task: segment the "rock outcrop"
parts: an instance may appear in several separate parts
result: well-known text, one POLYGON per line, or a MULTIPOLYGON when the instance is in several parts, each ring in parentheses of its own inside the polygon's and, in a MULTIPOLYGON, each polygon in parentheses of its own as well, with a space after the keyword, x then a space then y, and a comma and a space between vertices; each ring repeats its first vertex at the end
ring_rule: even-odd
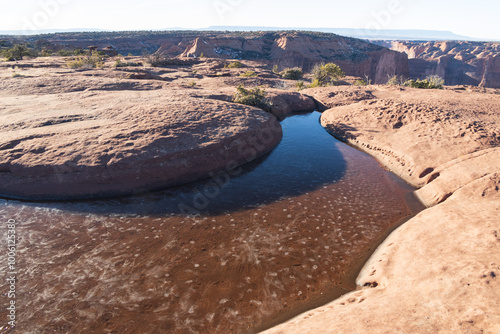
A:
POLYGON ((34 200, 85 198, 131 194, 194 181, 214 173, 236 167, 272 150, 280 141, 282 136, 281 127, 274 116, 257 108, 205 98, 209 93, 200 94, 181 88, 170 87, 159 81, 152 85, 150 81, 122 81, 109 78, 85 78, 75 74, 68 79, 65 75, 66 84, 61 84, 61 77, 46 78, 13 78, 2 80, 1 104, 5 106, 0 112, 0 194, 6 197, 34 200), (127 85, 133 82, 142 91, 127 85))
POLYGON ((438 75, 445 79, 445 85, 472 85, 490 88, 500 88, 500 43, 473 42, 459 41, 431 42, 387 41, 381 41, 376 43, 396 51, 407 53, 409 60, 409 69, 410 77, 415 78, 424 78, 429 75, 438 75))

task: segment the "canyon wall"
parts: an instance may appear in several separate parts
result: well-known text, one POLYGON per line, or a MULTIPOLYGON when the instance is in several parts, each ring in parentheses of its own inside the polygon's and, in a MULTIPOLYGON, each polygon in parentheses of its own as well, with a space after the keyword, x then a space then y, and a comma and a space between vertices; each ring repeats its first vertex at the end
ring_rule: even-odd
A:
MULTIPOLYGON (((282 32, 278 33, 257 33, 249 37, 238 37, 225 35, 210 37, 198 37, 186 49, 181 55, 185 57, 197 57, 203 54, 205 56, 232 59, 261 60, 267 62, 272 66, 277 65, 280 70, 289 67, 300 67, 305 71, 309 71, 317 64, 328 62, 336 63, 345 71, 347 75, 363 77, 367 77, 375 83, 386 83, 389 76, 396 75, 409 75, 407 56, 403 53, 397 52, 357 39, 330 34, 316 34, 297 32, 282 32)), ((174 56, 178 48, 174 43, 167 42, 162 45, 159 51, 174 56)))
POLYGON ((490 88, 500 88, 500 43, 486 42, 453 41, 439 42, 421 42, 399 41, 377 41, 376 44, 389 48, 395 51, 406 53, 409 59, 409 72, 411 78, 424 78, 429 75, 437 75, 445 79, 445 85, 473 85, 490 88))
POLYGON ((374 83, 386 83, 389 75, 409 76, 407 55, 396 51, 358 39, 331 34, 314 32, 265 32, 261 31, 249 32, 169 31, 165 32, 143 31, 135 32, 97 32, 65 33, 31 36, 4 37, 18 43, 26 43, 34 45, 41 45, 56 52, 62 49, 87 48, 92 45, 99 49, 112 49, 123 55, 140 55, 146 52, 152 53, 158 52, 170 57, 197 57, 202 56, 226 59, 256 60, 272 66, 277 65, 280 70, 289 67, 300 67, 309 72, 316 64, 331 62, 338 64, 349 76, 367 77, 374 83))

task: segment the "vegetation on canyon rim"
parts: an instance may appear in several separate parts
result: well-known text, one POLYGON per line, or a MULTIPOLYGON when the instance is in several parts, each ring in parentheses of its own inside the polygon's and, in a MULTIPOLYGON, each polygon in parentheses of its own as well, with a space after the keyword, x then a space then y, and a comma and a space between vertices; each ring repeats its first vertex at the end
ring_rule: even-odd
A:
POLYGON ((121 58, 117 58, 115 62, 115 67, 135 67, 142 66, 142 63, 134 62, 123 62, 121 58))
POLYGON ((104 66, 103 57, 95 51, 90 54, 85 56, 83 56, 79 57, 74 60, 68 61, 66 65, 70 68, 77 69, 81 69, 100 68, 104 66))
POLYGON ((312 72, 313 76, 313 80, 310 86, 311 88, 332 85, 336 85, 340 79, 346 76, 339 66, 333 63, 329 63, 325 64, 319 64, 314 67, 312 72))
POLYGON ((251 106, 255 106, 267 111, 271 110, 270 109, 270 102, 266 98, 267 94, 264 89, 260 87, 256 87, 249 89, 245 88, 243 84, 241 84, 237 87, 237 91, 234 95, 232 101, 236 103, 243 104, 251 106))
POLYGON ((239 68, 243 67, 243 64, 242 63, 238 61, 236 61, 229 63, 225 64, 224 68, 239 68))
POLYGON ((247 71, 244 73, 240 74, 241 77, 256 77, 258 76, 255 71, 247 71))
POLYGON ((0 54, 4 57, 5 57, 7 61, 21 60, 25 57, 34 57, 37 55, 35 51, 35 50, 29 48, 23 45, 15 45, 15 46, 9 49, 2 50, 0 54))
MULTIPOLYGON (((54 56, 78 57, 67 62, 68 67, 76 69, 81 69, 100 68, 104 66, 104 59, 110 58, 104 51, 76 49, 49 50, 42 40, 29 44, 17 44, 2 40, 0 43, 0 56, 4 57, 6 61, 14 61, 29 57, 30 58, 54 56)), ((304 81, 299 82, 295 85, 298 90, 309 88, 320 87, 339 84, 339 80, 346 75, 337 64, 331 63, 319 64, 314 67, 311 74, 311 82, 308 86, 304 81)), ((444 80, 438 76, 429 76, 424 79, 408 79, 396 76, 388 77, 387 85, 395 85, 423 89, 442 89, 444 86, 444 80)), ((153 67, 161 67, 177 65, 183 65, 185 61, 169 57, 159 53, 148 54, 147 52, 144 56, 147 62, 153 67)), ((272 71, 284 79, 293 80, 303 80, 304 73, 301 67, 285 68, 279 72, 278 65, 275 65, 272 71)), ((124 61, 121 55, 117 55, 120 57, 115 58, 114 68, 125 67, 137 67, 144 64, 140 62, 124 61)), ((233 69, 238 69, 246 66, 241 61, 235 60, 228 60, 223 67, 233 69)), ((240 74, 241 77, 256 77, 259 75, 254 71, 250 70, 240 74)), ((363 86, 371 83, 370 80, 365 80, 359 79, 352 84, 359 86, 363 86)))
POLYGON ((415 80, 408 80, 402 77, 394 76, 390 77, 387 83, 389 85, 393 85, 409 87, 413 88, 426 89, 444 89, 444 79, 438 76, 434 75, 433 76, 429 76, 422 80, 419 79, 415 80))
POLYGON ((286 79, 295 80, 299 80, 303 78, 303 72, 302 68, 298 67, 293 67, 295 68, 285 68, 283 71, 279 72, 279 74, 282 78, 286 79))

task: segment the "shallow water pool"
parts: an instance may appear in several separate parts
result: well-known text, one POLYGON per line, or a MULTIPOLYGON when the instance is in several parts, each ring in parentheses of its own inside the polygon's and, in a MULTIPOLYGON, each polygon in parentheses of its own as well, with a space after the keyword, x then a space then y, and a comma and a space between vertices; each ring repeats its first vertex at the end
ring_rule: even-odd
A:
MULTIPOLYGON (((255 332, 325 302, 353 288, 353 275, 383 236, 403 219, 415 213, 410 204, 413 189, 380 167, 374 159, 338 141, 327 133, 319 124, 320 113, 291 116, 282 122, 284 137, 281 143, 273 152, 241 168, 228 179, 221 176, 184 186, 132 197, 96 201, 53 203, 25 203, 3 200, 0 207, 0 219, 4 222, 12 218, 17 221, 16 233, 18 237, 16 296, 18 331, 46 332, 97 333, 236 333, 255 332), (180 214, 190 207, 191 215, 180 214)), ((0 270, 5 274, 7 262, 6 252, 1 251, 0 270)), ((0 319, 6 319, 6 310, 2 308, 0 319)), ((4 285, 1 293, 8 293, 4 285)))

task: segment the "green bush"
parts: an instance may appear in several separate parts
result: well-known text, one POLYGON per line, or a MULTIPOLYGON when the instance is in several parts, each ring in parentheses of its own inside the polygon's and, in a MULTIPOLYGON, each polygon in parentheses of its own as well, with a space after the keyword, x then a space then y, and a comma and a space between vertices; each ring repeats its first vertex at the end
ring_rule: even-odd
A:
POLYGON ((279 68, 277 64, 275 65, 274 66, 272 72, 279 75, 279 68))
POLYGON ((103 58, 103 57, 96 52, 94 52, 91 54, 86 56, 80 57, 74 60, 70 61, 67 62, 67 66, 70 68, 79 69, 79 68, 86 69, 96 68, 100 68, 104 65, 103 58))
POLYGON ((223 67, 228 68, 239 68, 243 67, 243 64, 241 62, 237 61, 224 65, 226 66, 223 67))
POLYGON ((409 80, 404 83, 404 86, 415 88, 424 89, 443 89, 444 85, 444 81, 441 77, 437 76, 428 76, 426 79, 422 80, 409 80))
POLYGON ((345 77, 345 73, 341 70, 339 66, 333 63, 326 63, 328 64, 316 65, 312 71, 313 75, 313 83, 310 85, 315 87, 322 86, 335 85, 339 79, 345 77))
POLYGON ((302 79, 303 75, 303 73, 302 69, 298 67, 293 67, 295 68, 287 68, 280 72, 279 73, 280 76, 285 79, 295 80, 299 80, 302 79))
POLYGON ((28 57, 26 56, 32 57, 36 56, 36 52, 32 49, 30 49, 26 46, 22 45, 15 45, 13 48, 2 51, 2 55, 8 60, 6 61, 22 60, 23 58, 24 57, 28 57))
POLYGON ((234 95, 232 101, 236 103, 248 105, 255 106, 268 111, 270 107, 270 105, 266 98, 266 93, 264 89, 257 87, 251 89, 247 89, 242 85, 237 86, 237 91, 234 95))
POLYGON ((256 72, 252 71, 246 71, 246 72, 239 75, 242 77, 257 77, 258 75, 257 76, 256 72))

